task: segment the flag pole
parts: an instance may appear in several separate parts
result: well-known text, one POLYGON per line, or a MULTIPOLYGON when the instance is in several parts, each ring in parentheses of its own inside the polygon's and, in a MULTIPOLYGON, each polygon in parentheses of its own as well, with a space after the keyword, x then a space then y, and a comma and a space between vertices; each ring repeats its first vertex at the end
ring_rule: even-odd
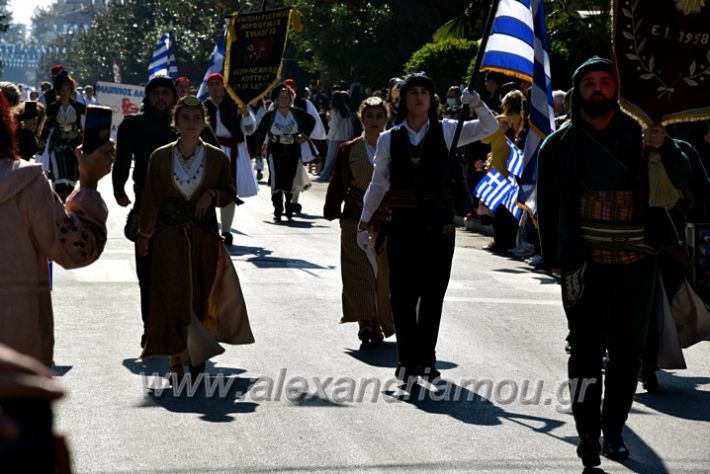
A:
MULTIPOLYGON (((473 90, 479 74, 482 61, 493 24, 500 0, 492 0, 485 26, 477 54, 476 60, 472 74, 468 84, 469 91, 473 90)), ((453 162, 465 119, 469 116, 469 105, 465 103, 462 107, 457 125, 451 146, 449 150, 449 162, 453 162)))

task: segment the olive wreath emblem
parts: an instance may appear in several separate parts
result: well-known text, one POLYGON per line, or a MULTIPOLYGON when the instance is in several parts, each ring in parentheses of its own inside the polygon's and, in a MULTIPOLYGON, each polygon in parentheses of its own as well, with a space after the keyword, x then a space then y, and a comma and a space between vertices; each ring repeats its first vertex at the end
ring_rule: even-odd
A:
MULTIPOLYGON (((635 0, 631 9, 625 8, 621 9, 623 15, 630 20, 622 32, 623 37, 632 42, 629 48, 632 51, 625 54, 628 59, 638 62, 637 70, 641 73, 640 78, 644 80, 656 80, 659 85, 657 89, 659 93, 658 99, 665 97, 670 99, 674 92, 677 85, 682 82, 692 87, 700 86, 699 81, 704 81, 706 75, 710 75, 710 50, 708 50, 707 57, 708 65, 700 65, 699 69, 696 59, 690 64, 688 75, 679 77, 669 84, 659 76, 661 72, 656 63, 654 56, 646 57, 641 55, 646 45, 646 37, 639 41, 638 36, 644 18, 637 19, 633 12, 637 10, 640 0, 635 0)), ((706 0, 675 0, 677 8, 685 13, 686 15, 699 12, 705 5, 706 0)), ((631 2, 626 2, 626 6, 630 6, 631 2)))

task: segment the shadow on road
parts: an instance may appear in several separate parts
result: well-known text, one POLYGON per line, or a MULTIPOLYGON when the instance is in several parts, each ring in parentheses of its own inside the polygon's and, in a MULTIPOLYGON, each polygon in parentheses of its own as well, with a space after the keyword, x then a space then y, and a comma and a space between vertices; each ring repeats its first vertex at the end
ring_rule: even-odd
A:
MULTIPOLYGON (((164 376, 168 371, 167 357, 151 357, 144 359, 138 359, 134 358, 124 359, 123 366, 136 375, 160 375, 164 376)), ((218 367, 211 361, 207 361, 205 369, 206 375, 221 375, 222 377, 238 375, 247 371, 244 369, 225 367, 218 367)))
POLYGON ((235 420, 234 414, 254 413, 259 403, 241 401, 257 380, 253 378, 223 377, 219 375, 205 374, 205 378, 192 393, 186 389, 161 388, 148 390, 143 407, 159 406, 173 413, 193 413, 200 414, 200 419, 209 422, 229 422, 235 420))
MULTIPOLYGON (((347 348, 345 352, 348 355, 370 366, 388 368, 395 368, 398 363, 398 359, 396 342, 390 341, 386 341, 378 345, 366 348, 362 347, 358 349, 347 348)), ((443 370, 450 369, 457 367, 458 365, 452 362, 438 360, 436 365, 437 369, 443 370)))
POLYGON ((266 220, 262 222, 273 225, 277 226, 297 228, 328 228, 328 226, 319 224, 312 223, 314 222, 297 220, 297 218, 289 222, 286 218, 279 222, 275 222, 272 220, 266 220))
POLYGON ((645 393, 636 395, 635 401, 658 412, 678 418, 688 420, 710 422, 710 411, 706 410, 710 403, 710 392, 696 389, 698 386, 710 383, 710 377, 680 377, 671 372, 657 371, 660 390, 656 393, 645 393))
POLYGON ((246 261, 254 265, 259 268, 292 268, 306 270, 311 269, 324 270, 333 269, 336 267, 332 266, 324 267, 305 260, 297 259, 292 259, 276 257, 262 257, 258 256, 249 258, 246 261))
POLYGON ((237 256, 254 255, 259 258, 262 258, 272 254, 274 252, 263 247, 259 247, 237 246, 234 245, 226 247, 228 252, 230 256, 237 256))
POLYGON ((68 373, 73 367, 74 366, 59 366, 55 365, 54 367, 53 365, 53 370, 54 376, 61 377, 62 377, 68 373))

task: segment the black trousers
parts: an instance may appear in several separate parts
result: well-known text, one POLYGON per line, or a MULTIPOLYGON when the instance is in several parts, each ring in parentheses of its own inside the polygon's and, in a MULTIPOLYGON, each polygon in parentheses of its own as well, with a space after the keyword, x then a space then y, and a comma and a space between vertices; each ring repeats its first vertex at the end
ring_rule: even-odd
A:
POLYGON ((516 243, 518 230, 518 220, 503 206, 498 206, 494 212, 493 228, 495 245, 502 250, 507 250, 516 247, 516 243))
POLYGON ((279 191, 272 194, 272 202, 274 209, 274 216, 279 217, 284 213, 284 200, 285 202, 285 209, 287 216, 293 214, 293 207, 291 202, 292 198, 292 193, 284 193, 283 191, 279 191))
MULTIPOLYGON (((654 256, 647 256, 641 260, 625 265, 605 265, 588 263, 583 279, 584 285, 580 299, 570 307, 565 307, 570 331, 569 339, 571 347, 568 369, 572 407, 578 433, 582 436, 598 437, 601 431, 608 437, 620 436, 635 396, 639 371, 657 279, 658 259, 654 256), (604 382, 604 401, 600 411, 602 392, 602 359, 605 348, 609 355, 604 382)), ((563 293, 565 288, 564 279, 567 271, 563 271, 563 293)))
POLYGON ((434 368, 436 361, 435 351, 441 318, 443 302, 450 276, 455 240, 453 225, 442 226, 430 233, 420 223, 398 222, 394 218, 388 235, 387 248, 390 274, 390 296, 397 338, 399 361, 400 365, 412 370, 423 370, 428 367, 434 368))

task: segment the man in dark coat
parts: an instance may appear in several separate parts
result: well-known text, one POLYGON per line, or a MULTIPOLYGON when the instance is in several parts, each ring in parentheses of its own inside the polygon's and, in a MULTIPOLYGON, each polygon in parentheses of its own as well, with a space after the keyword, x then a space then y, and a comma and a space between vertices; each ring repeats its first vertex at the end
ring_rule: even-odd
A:
POLYGON ((624 460, 630 455, 621 435, 636 391, 641 356, 656 286, 659 248, 677 241, 665 207, 649 207, 649 190, 659 189, 659 182, 650 180, 643 147, 659 151, 672 188, 684 187, 690 178, 690 164, 678 143, 667 136, 663 127, 655 126, 645 130, 619 109, 617 100, 618 84, 611 61, 594 56, 574 72, 571 120, 544 141, 539 155, 538 210, 542 251, 546 266, 561 269, 563 303, 567 315, 571 348, 568 369, 573 414, 580 439, 577 452, 586 468, 600 464, 600 432, 604 434, 603 454, 612 460, 624 460), (602 356, 606 349, 609 357, 605 374, 603 408, 601 404, 602 386, 602 356), (662 236, 661 229, 671 229, 662 236))

